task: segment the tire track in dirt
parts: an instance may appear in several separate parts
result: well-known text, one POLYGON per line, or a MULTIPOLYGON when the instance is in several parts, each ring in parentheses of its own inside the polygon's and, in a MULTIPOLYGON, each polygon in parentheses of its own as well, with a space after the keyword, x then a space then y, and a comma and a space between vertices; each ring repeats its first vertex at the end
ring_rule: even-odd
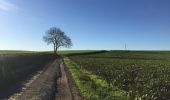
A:
POLYGON ((58 78, 57 83, 57 91, 55 100, 82 100, 81 95, 80 97, 80 93, 76 87, 72 78, 71 77, 70 73, 68 73, 68 71, 66 67, 65 66, 64 62, 62 61, 61 60, 60 67, 61 72, 61 76, 62 77, 58 78))
POLYGON ((11 96, 8 100, 82 100, 82 98, 78 89, 71 75, 65 65, 62 59, 59 58, 54 61, 48 64, 44 70, 39 72, 28 81, 22 89, 22 91, 11 96))
POLYGON ((55 91, 56 89, 55 82, 60 75, 58 74, 60 73, 59 64, 60 63, 58 59, 56 59, 56 60, 48 64, 46 69, 42 72, 41 73, 41 74, 32 78, 35 80, 30 80, 31 82, 26 88, 26 89, 22 91, 22 92, 17 95, 12 96, 10 100, 53 100, 55 95, 54 93, 57 91, 55 91))
POLYGON ((16 100, 17 97, 21 95, 22 95, 23 92, 26 91, 26 90, 33 82, 34 81, 40 76, 43 71, 40 71, 29 80, 25 83, 24 87, 22 87, 21 91, 17 93, 13 94, 15 95, 10 96, 8 100, 16 100))
POLYGON ((57 81, 57 89, 58 93, 56 93, 56 100, 72 100, 72 96, 70 88, 68 84, 68 81, 64 67, 64 65, 62 61, 60 64, 61 76, 57 81))

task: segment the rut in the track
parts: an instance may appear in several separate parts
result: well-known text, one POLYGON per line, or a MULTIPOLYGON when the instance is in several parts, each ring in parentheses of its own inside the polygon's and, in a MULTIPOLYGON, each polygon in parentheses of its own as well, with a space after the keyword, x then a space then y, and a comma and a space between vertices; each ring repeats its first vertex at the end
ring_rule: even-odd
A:
POLYGON ((73 84, 73 80, 69 78, 71 77, 70 75, 66 70, 66 68, 63 62, 64 61, 61 61, 60 66, 61 73, 61 77, 57 80, 57 89, 56 98, 54 99, 59 100, 82 100, 82 99, 78 90, 76 89, 75 88, 75 84, 73 84))
POLYGON ((53 100, 54 98, 55 89, 56 85, 55 83, 56 79, 60 76, 59 73, 60 69, 59 71, 59 65, 60 63, 58 59, 55 60, 47 65, 46 66, 45 68, 40 75, 38 75, 34 80, 34 77, 32 78, 31 83, 26 86, 26 89, 25 89, 19 93, 18 93, 15 95, 10 97, 10 100, 53 100))

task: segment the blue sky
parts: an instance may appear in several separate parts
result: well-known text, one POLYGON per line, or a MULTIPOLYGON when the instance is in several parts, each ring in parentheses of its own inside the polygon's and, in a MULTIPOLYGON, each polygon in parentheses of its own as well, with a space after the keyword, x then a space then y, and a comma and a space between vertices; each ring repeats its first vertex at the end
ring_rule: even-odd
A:
POLYGON ((127 44, 127 48, 131 50, 170 50, 170 0, 0 0, 0 49, 25 50, 53 50, 51 46, 47 46, 45 42, 42 41, 42 37, 49 28, 55 26, 61 28, 72 39, 74 46, 70 49, 103 49, 112 50, 110 49, 119 50, 124 49, 125 42, 127 44))

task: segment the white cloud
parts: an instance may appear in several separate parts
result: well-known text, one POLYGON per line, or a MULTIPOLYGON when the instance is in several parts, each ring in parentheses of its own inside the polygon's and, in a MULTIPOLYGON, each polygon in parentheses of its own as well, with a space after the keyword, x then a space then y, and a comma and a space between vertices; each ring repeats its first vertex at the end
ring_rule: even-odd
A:
POLYGON ((6 0, 0 0, 0 10, 7 11, 16 10, 18 8, 13 4, 11 3, 6 0))

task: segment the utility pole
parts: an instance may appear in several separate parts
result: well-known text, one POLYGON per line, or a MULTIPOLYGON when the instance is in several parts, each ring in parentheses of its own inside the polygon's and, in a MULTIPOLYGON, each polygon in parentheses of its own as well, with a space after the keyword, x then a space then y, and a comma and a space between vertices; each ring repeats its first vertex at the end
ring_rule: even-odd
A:
POLYGON ((127 45, 125 43, 125 52, 127 49, 127 45))

